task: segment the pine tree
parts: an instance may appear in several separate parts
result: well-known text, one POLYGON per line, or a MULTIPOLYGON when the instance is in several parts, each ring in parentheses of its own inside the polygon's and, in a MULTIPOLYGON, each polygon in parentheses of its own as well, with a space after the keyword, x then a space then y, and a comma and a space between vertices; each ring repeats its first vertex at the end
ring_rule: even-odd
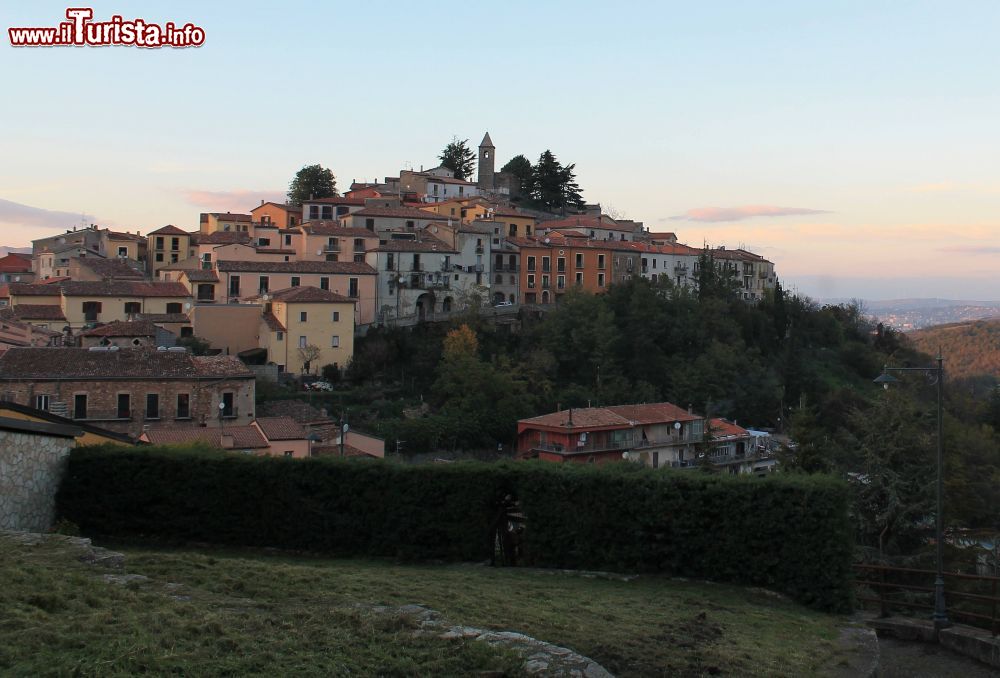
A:
POLYGON ((533 170, 532 202, 537 208, 553 212, 563 210, 568 207, 578 208, 583 206, 583 200, 580 194, 580 188, 575 180, 574 165, 563 166, 550 151, 546 150, 541 155, 533 170))
POLYGON ((467 180, 474 174, 476 154, 468 147, 468 139, 461 140, 454 136, 452 141, 444 148, 439 157, 442 167, 452 170, 454 178, 467 180))

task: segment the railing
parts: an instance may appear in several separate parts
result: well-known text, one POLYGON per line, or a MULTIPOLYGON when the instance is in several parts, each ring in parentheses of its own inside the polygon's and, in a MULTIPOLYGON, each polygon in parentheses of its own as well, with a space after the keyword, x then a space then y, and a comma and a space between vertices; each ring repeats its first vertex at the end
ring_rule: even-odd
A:
POLYGON ((500 265, 494 267, 494 272, 508 272, 515 273, 519 271, 520 267, 517 265, 500 265))
POLYGON ((233 407, 226 409, 221 410, 220 415, 220 419, 234 419, 239 417, 237 405, 233 407))
POLYGON ((536 443, 531 445, 532 449, 543 451, 558 452, 583 453, 633 449, 636 442, 632 439, 622 441, 588 442, 581 446, 576 446, 572 445, 568 446, 556 443, 536 443))
POLYGON ((482 246, 476 246, 475 249, 475 253, 478 254, 483 254, 484 252, 484 247, 482 246))
POLYGON ((416 262, 418 263, 413 263, 410 270, 416 272, 420 272, 424 271, 422 263, 416 262))
POLYGON ((84 416, 77 416, 76 412, 73 413, 73 419, 80 421, 131 421, 134 413, 131 411, 120 411, 116 409, 112 410, 96 410, 88 408, 84 416))
MULTIPOLYGON (((857 573, 854 585, 873 591, 875 595, 857 595, 859 601, 878 604, 881 617, 890 616, 893 607, 930 611, 935 610, 933 582, 937 571, 921 569, 894 567, 885 565, 857 563, 853 566, 857 573)), ((949 617, 990 631, 993 636, 1000 636, 1000 577, 944 572, 946 600, 958 599, 946 608, 949 617), (988 595, 981 592, 986 587, 989 591, 988 595), (970 592, 978 586, 980 592, 970 592)))
POLYGON ((543 281, 541 287, 542 285, 542 289, 550 289, 552 284, 548 281, 543 281))
POLYGON ((341 252, 341 248, 339 244, 332 245, 328 244, 324 248, 324 252, 335 253, 341 252))

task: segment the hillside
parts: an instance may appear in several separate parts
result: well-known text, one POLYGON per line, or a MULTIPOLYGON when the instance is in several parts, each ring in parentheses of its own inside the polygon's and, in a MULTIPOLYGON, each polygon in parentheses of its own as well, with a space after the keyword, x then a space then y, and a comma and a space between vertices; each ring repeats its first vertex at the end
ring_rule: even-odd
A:
POLYGON ((988 375, 1000 380, 1000 319, 945 324, 914 331, 907 334, 917 349, 929 355, 936 355, 939 347, 944 355, 946 369, 950 378, 961 378, 988 375))

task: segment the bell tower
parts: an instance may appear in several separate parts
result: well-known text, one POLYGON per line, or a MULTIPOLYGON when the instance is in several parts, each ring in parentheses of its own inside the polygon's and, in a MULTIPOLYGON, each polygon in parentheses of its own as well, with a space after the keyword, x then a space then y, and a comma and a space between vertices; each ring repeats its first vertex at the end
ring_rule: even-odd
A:
POLYGON ((494 178, 495 148, 487 131, 479 146, 478 163, 478 172, 477 185, 480 190, 492 190, 495 188, 494 183, 494 178))

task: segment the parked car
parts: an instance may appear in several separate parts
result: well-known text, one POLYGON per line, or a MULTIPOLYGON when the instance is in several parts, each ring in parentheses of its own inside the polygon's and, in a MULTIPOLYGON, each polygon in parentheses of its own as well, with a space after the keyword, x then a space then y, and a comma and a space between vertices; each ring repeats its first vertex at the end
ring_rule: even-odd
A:
POLYGON ((498 308, 509 307, 513 306, 513 303, 509 301, 502 301, 496 304, 495 303, 495 308, 498 308))

